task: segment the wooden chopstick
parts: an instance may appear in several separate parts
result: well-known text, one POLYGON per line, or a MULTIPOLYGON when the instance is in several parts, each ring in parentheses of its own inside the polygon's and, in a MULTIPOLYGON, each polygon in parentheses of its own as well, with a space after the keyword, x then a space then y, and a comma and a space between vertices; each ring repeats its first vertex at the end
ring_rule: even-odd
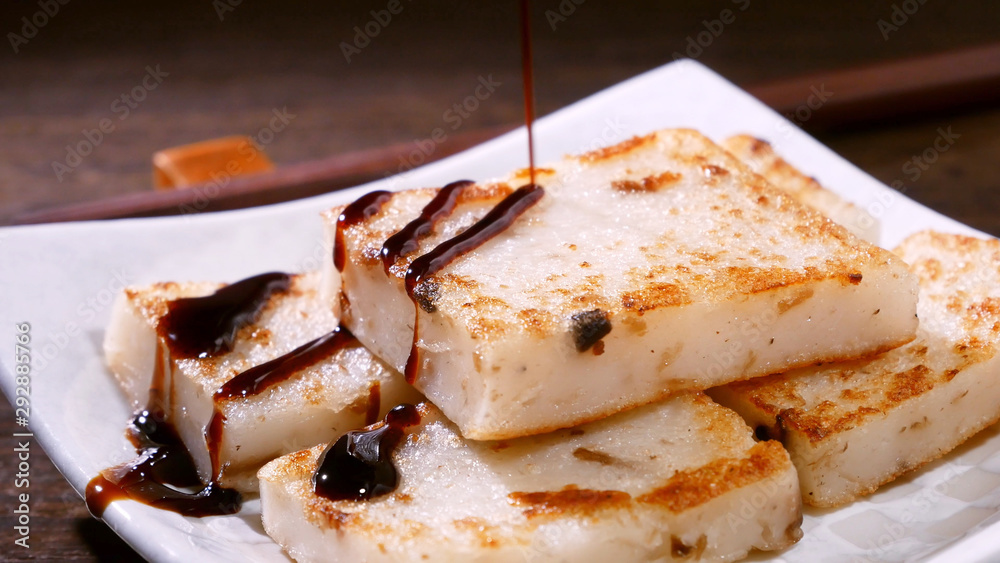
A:
MULTIPOLYGON (((1000 43, 980 47, 895 61, 862 67, 816 73, 747 87, 746 91, 810 131, 854 126, 876 121, 996 102, 1000 97, 1000 43)), ((338 155, 320 160, 284 166, 270 173, 234 178, 225 186, 207 184, 170 191, 143 191, 89 202, 60 206, 19 214, 13 218, 14 225, 85 220, 159 216, 234 209, 282 202, 343 189, 381 178, 397 168, 399 156, 412 150, 412 144, 399 144, 338 155)), ((428 162, 456 153, 516 128, 519 123, 452 136, 428 158, 428 162)))
POLYGON ((868 66, 815 73, 748 87, 746 91, 810 131, 837 129, 948 110, 973 108, 1000 100, 1000 42, 978 47, 887 62, 868 66))
MULTIPOLYGON (((226 186, 208 183, 185 188, 163 191, 144 191, 105 198, 94 201, 54 207, 15 215, 12 223, 17 224, 31 224, 85 220, 178 215, 189 213, 230 210, 276 203, 313 196, 355 186, 381 178, 391 171, 398 170, 400 156, 413 151, 412 142, 372 149, 350 152, 319 160, 281 166, 271 173, 232 177, 226 186)), ((454 154, 500 135, 516 127, 516 125, 476 130, 451 136, 436 148, 434 153, 427 158, 427 163, 454 154)))

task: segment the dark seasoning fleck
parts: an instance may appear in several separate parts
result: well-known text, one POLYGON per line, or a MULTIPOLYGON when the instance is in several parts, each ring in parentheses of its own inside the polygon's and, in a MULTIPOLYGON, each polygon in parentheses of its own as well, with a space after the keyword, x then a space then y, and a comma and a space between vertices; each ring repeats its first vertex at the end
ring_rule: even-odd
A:
POLYGON ((574 314, 571 318, 571 325, 570 329, 577 352, 584 352, 595 346, 603 338, 611 332, 612 326, 608 314, 599 308, 574 314))

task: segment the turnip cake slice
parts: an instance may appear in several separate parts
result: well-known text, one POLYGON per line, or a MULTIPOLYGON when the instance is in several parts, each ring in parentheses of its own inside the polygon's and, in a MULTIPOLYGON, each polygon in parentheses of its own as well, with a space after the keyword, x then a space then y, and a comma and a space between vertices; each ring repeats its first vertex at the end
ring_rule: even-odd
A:
POLYGON ((752 549, 773 550, 785 547, 800 538, 801 505, 793 466, 778 442, 755 442, 750 430, 736 414, 711 402, 701 393, 691 393, 575 428, 541 435, 496 442, 469 441, 431 404, 418 405, 419 423, 409 428, 389 456, 398 474, 397 488, 370 499, 331 500, 317 494, 313 482, 325 445, 291 454, 267 463, 260 471, 262 513, 265 529, 296 561, 440 561, 479 562, 736 560, 752 549))
POLYGON ((920 281, 918 337, 911 343, 871 359, 805 369, 734 384, 709 391, 716 399, 740 413, 760 436, 780 439, 788 449, 797 468, 805 502, 819 506, 838 506, 870 493, 896 477, 946 453, 1000 418, 1000 360, 996 359, 1000 337, 1000 242, 924 231, 910 237, 895 251, 908 262, 920 281))
POLYGON ((755 172, 761 175, 776 187, 790 194, 802 203, 814 208, 844 227, 857 236, 874 244, 878 244, 880 228, 878 221, 867 212, 820 185, 816 179, 801 172, 775 153, 769 142, 746 135, 736 135, 725 140, 722 145, 755 172))
MULTIPOLYGON (((373 353, 401 371, 471 439, 500 439, 568 427, 663 398, 679 390, 700 389, 797 367, 873 354, 910 341, 916 329, 916 283, 899 257, 865 242, 773 187, 705 137, 691 130, 667 130, 561 161, 537 170, 539 187, 529 186, 526 170, 495 183, 456 182, 441 190, 425 189, 395 193, 375 192, 325 215, 336 264, 343 271, 344 322, 373 353)), ((329 279, 340 280, 331 264, 329 279)))
MULTIPOLYGON (((128 287, 115 304, 104 346, 108 364, 134 408, 156 411, 174 426, 193 458, 203 480, 246 491, 256 491, 256 472, 264 462, 371 422, 402 400, 417 400, 418 394, 395 372, 372 355, 346 331, 338 331, 338 318, 319 296, 319 275, 268 274, 243 281, 262 280, 275 285, 261 297, 256 318, 242 318, 244 326, 234 328, 229 351, 220 350, 215 355, 187 349, 164 329, 164 319, 178 299, 215 295, 225 285, 212 283, 162 283, 147 287, 128 287)), ((195 320, 208 326, 214 321, 209 315, 195 320)))

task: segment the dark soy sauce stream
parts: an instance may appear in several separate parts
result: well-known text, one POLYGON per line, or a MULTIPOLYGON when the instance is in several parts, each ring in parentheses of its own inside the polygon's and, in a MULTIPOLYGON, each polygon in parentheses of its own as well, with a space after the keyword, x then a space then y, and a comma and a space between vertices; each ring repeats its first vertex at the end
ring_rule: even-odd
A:
MULTIPOLYGON (((402 438, 404 428, 419 423, 419 413, 413 405, 403 404, 389 412, 381 426, 368 430, 349 432, 328 447, 319 458, 313 481, 315 494, 333 500, 365 500, 394 491, 398 483, 397 471, 391 460, 392 453, 402 438)), ((529 0, 520 0, 522 65, 529 158, 530 183, 510 194, 473 226, 411 262, 405 277, 406 292, 418 309, 420 305, 414 291, 422 281, 438 272, 460 256, 477 248, 506 229, 544 195, 544 189, 536 184, 533 136, 534 106, 529 0)), ((419 249, 419 240, 433 231, 434 225, 453 211, 462 190, 472 182, 460 181, 446 185, 422 211, 419 217, 388 239, 382 246, 381 256, 386 275, 400 258, 419 249)), ((343 237, 343 229, 368 219, 378 211, 391 196, 385 192, 371 192, 349 205, 338 219, 335 237, 334 264, 342 272, 346 262, 346 249, 343 237)), ((417 345, 419 311, 415 311, 413 341, 405 369, 406 380, 412 384, 415 380, 419 362, 417 345)))
MULTIPOLYGON (((407 293, 413 302, 419 307, 414 291, 422 280, 435 274, 459 256, 477 248, 507 228, 522 214, 544 195, 544 190, 536 184, 533 135, 534 107, 532 53, 529 0, 520 0, 520 28, 522 55, 522 71, 529 158, 530 184, 523 186, 508 196, 482 219, 465 232, 441 244, 430 252, 414 260, 407 271, 405 282, 407 293)), ((404 369, 406 379, 411 385, 415 381, 419 365, 418 342, 418 326, 419 310, 414 316, 414 331, 410 354, 404 369)))
POLYGON ((530 0, 520 0, 520 30, 522 57, 522 71, 526 126, 528 137, 529 167, 531 185, 536 183, 533 135, 533 123, 535 115, 533 81, 532 46, 530 28, 530 0))
POLYGON ((218 405, 220 400, 253 397, 287 380, 295 374, 328 358, 344 348, 357 342, 356 337, 345 327, 339 326, 335 330, 293 350, 282 356, 244 371, 228 381, 217 390, 213 397, 216 407, 206 432, 206 439, 212 464, 213 476, 217 479, 221 478, 220 450, 225 418, 218 405))
MULTIPOLYGON (((100 518, 112 501, 123 499, 132 499, 148 505, 192 516, 204 516, 236 513, 240 508, 243 499, 238 491, 224 488, 213 482, 206 485, 201 482, 195 463, 173 424, 166 419, 164 396, 168 366, 166 353, 161 343, 157 350, 148 406, 134 417, 129 427, 129 435, 138 452, 137 458, 130 462, 104 470, 89 482, 86 491, 87 506, 94 516, 100 518)), ((249 278, 225 287, 206 297, 177 299, 169 303, 167 314, 158 322, 157 331, 164 340, 172 343, 178 357, 209 357, 230 351, 237 332, 257 318, 261 309, 274 293, 288 291, 290 276, 280 273, 268 273, 249 278)))

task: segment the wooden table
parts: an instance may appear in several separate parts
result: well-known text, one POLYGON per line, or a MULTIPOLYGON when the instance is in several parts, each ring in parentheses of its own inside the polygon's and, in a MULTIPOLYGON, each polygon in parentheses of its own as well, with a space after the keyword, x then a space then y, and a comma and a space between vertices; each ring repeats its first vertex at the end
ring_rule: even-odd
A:
MULTIPOLYGON (((277 110, 295 115, 265 148, 279 166, 359 149, 424 139, 446 119, 444 112, 473 92, 481 77, 500 84, 475 112, 462 119, 456 133, 513 123, 522 116, 514 3, 482 3, 458 9, 446 3, 401 1, 402 10, 347 62, 341 42, 355 42, 354 26, 364 27, 388 2, 371 1, 346 7, 311 1, 291 7, 242 3, 219 15, 211 2, 67 4, 15 53, 6 43, 0 56, 0 222, 26 210, 151 189, 150 155, 157 149, 235 133, 258 135, 277 110), (57 178, 52 162, 66 163, 66 146, 80 143, 104 118, 115 126, 76 167, 57 178), (126 112, 122 96, 131 94, 158 65, 163 78, 126 112)), ((893 22, 893 8, 868 2, 838 3, 836 11, 809 3, 754 0, 722 0, 710 3, 640 2, 631 4, 535 0, 537 101, 541 115, 671 59, 709 32, 708 45, 688 52, 741 85, 782 77, 1000 41, 1000 4, 987 0, 961 3, 929 2, 893 22), (730 9, 732 23, 717 24, 730 9)), ((886 184, 899 180, 910 197, 991 234, 1000 232, 1000 107, 983 106, 842 130, 817 131, 820 140, 886 184), (941 127, 961 137, 917 178, 907 163, 931 146, 941 127)), ((8 510, 0 516, 5 560, 124 561, 139 558, 103 524, 89 517, 83 503, 48 461, 36 455, 32 465, 32 548, 11 547, 13 520, 8 510)), ((33 3, 3 3, 2 30, 19 30, 39 7, 33 3)), ((0 491, 8 507, 14 498, 12 455, 0 456, 0 491)), ((15 430, 11 408, 0 400, 0 431, 7 437, 15 430)))

